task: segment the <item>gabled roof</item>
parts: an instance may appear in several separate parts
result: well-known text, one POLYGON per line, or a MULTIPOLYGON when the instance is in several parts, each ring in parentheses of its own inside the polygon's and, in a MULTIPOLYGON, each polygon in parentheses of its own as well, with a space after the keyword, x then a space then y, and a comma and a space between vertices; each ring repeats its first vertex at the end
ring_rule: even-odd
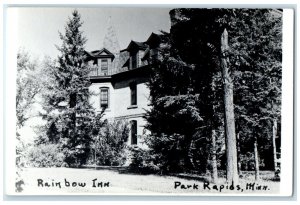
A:
POLYGON ((141 59, 143 61, 147 59, 149 57, 150 53, 150 48, 147 48, 144 53, 144 54, 141 59))
POLYGON ((131 41, 127 47, 126 49, 121 50, 121 52, 127 50, 127 51, 133 49, 133 48, 137 48, 139 50, 145 50, 147 48, 147 44, 146 46, 145 42, 139 42, 131 40, 131 41))
POLYGON ((159 43, 161 42, 161 35, 157 34, 152 32, 151 34, 145 42, 148 46, 148 48, 146 49, 142 58, 142 60, 145 60, 148 56, 149 58, 149 53, 152 48, 156 48, 159 47, 159 43))
POLYGON ((125 67, 129 67, 129 57, 124 64, 123 63, 122 68, 125 67))
POLYGON ((85 51, 85 52, 89 57, 96 58, 100 58, 107 57, 112 58, 112 61, 115 57, 114 54, 113 54, 105 48, 100 49, 102 50, 98 50, 92 51, 91 52, 85 51))
POLYGON ((144 42, 149 45, 150 44, 153 42, 159 42, 160 40, 160 36, 162 35, 157 34, 152 32, 148 38, 148 39, 144 42))

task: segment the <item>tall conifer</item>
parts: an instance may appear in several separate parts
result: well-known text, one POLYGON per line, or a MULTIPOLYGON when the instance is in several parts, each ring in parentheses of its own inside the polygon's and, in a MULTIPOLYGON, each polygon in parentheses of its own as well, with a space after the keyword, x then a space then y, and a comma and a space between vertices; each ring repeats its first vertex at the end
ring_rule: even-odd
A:
POLYGON ((60 144, 61 149, 65 156, 66 163, 71 166, 78 166, 85 163, 89 154, 92 128, 92 122, 94 119, 94 111, 89 101, 90 94, 89 87, 90 83, 88 75, 89 71, 88 67, 84 62, 84 46, 86 42, 86 38, 82 35, 82 31, 80 29, 83 23, 80 18, 80 15, 77 10, 74 10, 65 27, 65 34, 59 33, 60 38, 62 42, 61 46, 57 46, 57 48, 60 52, 56 64, 48 66, 51 82, 48 86, 47 91, 44 95, 44 108, 47 112, 46 122, 48 141, 60 144))

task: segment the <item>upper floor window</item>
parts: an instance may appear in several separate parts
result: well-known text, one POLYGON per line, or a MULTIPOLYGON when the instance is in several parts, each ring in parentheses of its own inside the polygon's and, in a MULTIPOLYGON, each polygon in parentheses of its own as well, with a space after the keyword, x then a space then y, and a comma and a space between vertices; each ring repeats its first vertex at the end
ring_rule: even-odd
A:
POLYGON ((137 84, 135 82, 131 82, 133 83, 130 83, 131 98, 131 105, 137 105, 137 84))
POLYGON ((138 51, 137 53, 133 53, 131 57, 131 68, 134 69, 132 68, 137 68, 138 66, 138 51))
POLYGON ((100 90, 100 106, 103 110, 104 109, 109 107, 109 88, 107 87, 101 87, 100 90))
POLYGON ((158 49, 156 48, 154 48, 150 50, 150 54, 151 60, 155 60, 158 59, 158 49))
POLYGON ((108 70, 108 60, 106 59, 101 59, 101 71, 103 72, 107 72, 108 70))

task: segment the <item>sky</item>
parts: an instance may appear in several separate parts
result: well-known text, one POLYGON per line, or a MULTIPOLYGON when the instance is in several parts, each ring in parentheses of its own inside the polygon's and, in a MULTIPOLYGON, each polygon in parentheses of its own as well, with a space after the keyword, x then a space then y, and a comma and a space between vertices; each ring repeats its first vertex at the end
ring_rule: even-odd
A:
MULTIPOLYGON (((81 15, 81 18, 84 23, 82 27, 83 34, 88 40, 85 47, 87 51, 97 50, 103 48, 103 39, 107 29, 109 16, 111 16, 111 21, 116 31, 120 46, 120 49, 125 49, 131 40, 140 41, 145 41, 150 36, 151 32, 159 33, 160 30, 170 31, 169 8, 105 8, 101 8, 79 8, 77 9, 81 15)), ((64 33, 64 27, 74 8, 49 8, 38 7, 34 8, 18 8, 18 21, 17 25, 18 35, 17 44, 19 48, 23 48, 28 51, 31 55, 42 59, 45 55, 54 58, 59 54, 55 45, 61 46, 61 41, 59 37, 58 31, 64 33)))

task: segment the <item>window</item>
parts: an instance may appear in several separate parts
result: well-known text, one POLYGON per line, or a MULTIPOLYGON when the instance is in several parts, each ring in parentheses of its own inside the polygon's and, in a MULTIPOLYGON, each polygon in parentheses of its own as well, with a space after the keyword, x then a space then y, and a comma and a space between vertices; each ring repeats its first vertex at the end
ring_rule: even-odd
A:
POLYGON ((133 53, 131 57, 131 68, 134 69, 132 68, 137 68, 138 64, 137 66, 138 54, 139 53, 133 53))
POLYGON ((136 145, 137 143, 137 122, 136 120, 132 120, 131 123, 131 143, 132 145, 136 145))
POLYGON ((106 59, 102 59, 101 62, 101 72, 107 73, 108 71, 108 60, 106 59))
POLYGON ((158 59, 158 51, 155 47, 154 49, 151 49, 150 52, 150 56, 151 60, 155 60, 158 59))
POLYGON ((100 88, 100 108, 108 108, 109 106, 109 88, 105 87, 101 87, 103 88, 100 88))
POLYGON ((135 82, 131 83, 130 84, 131 98, 131 105, 137 105, 137 86, 135 82))

